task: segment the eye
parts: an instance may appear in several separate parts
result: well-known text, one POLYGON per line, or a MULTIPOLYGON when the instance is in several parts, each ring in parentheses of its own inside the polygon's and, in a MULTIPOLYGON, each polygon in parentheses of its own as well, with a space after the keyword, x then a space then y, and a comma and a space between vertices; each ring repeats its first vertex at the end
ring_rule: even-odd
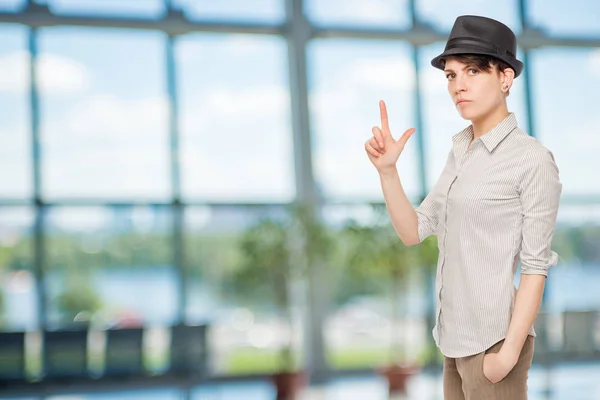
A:
POLYGON ((469 71, 469 72, 471 75, 475 75, 479 72, 478 70, 474 68, 470 68, 469 71))
POLYGON ((446 75, 446 77, 449 81, 450 80, 456 75, 454 73, 450 73, 446 75))

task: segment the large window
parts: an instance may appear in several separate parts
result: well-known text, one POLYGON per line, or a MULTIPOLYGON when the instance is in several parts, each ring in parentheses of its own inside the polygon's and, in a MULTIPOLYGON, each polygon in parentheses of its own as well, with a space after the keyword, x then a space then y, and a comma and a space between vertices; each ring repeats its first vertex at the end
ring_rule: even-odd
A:
MULTIPOLYGON (((435 304, 435 237, 421 245, 425 253, 396 253, 399 243, 387 216, 379 177, 363 148, 375 125, 380 125, 379 100, 386 101, 394 139, 421 121, 423 126, 410 139, 397 165, 404 189, 415 206, 438 179, 452 145, 451 137, 471 123, 461 118, 451 100, 443 72, 431 66, 431 59, 443 51, 444 42, 431 43, 420 23, 445 36, 459 15, 483 15, 500 20, 521 36, 523 25, 543 31, 551 45, 528 50, 528 72, 515 80, 507 103, 521 127, 553 152, 564 187, 552 249, 559 253, 559 265, 551 270, 545 297, 549 311, 600 307, 600 296, 593 295, 600 279, 600 186, 594 173, 600 169, 598 129, 600 96, 599 2, 548 0, 304 0, 300 11, 295 0, 0 0, 1 20, 0 28, 0 331, 36 330, 44 320, 50 329, 89 324, 104 327, 144 326, 150 329, 144 343, 153 352, 166 351, 166 329, 174 323, 208 324, 211 372, 221 375, 268 373, 279 368, 278 351, 291 337, 300 362, 311 356, 320 363, 320 333, 324 334, 324 360, 333 369, 369 368, 388 363, 395 338, 413 361, 433 360, 440 353, 432 345, 431 331, 435 304), (331 236, 330 259, 314 277, 296 276, 290 283, 290 310, 279 307, 267 266, 271 251, 259 262, 253 257, 263 249, 257 235, 274 233, 254 229, 266 216, 280 222, 286 218, 285 204, 304 197, 303 189, 318 192, 318 209, 331 236), (382 269, 371 259, 348 260, 352 250, 363 250, 376 234, 389 241, 391 250, 382 269), (402 291, 391 292, 391 270, 402 261, 407 268, 402 291), (313 175, 315 188, 296 187, 296 177, 313 175), (562 47, 564 38, 579 39, 589 47, 562 47), (310 135, 311 149, 293 147, 306 144, 293 135, 310 135), (192 23, 182 26, 172 19, 181 13, 192 23), (325 287, 324 292, 309 293, 308 282, 325 287), (47 5, 52 14, 37 14, 35 4, 47 5), (324 318, 323 325, 307 328, 307 322, 324 318), (361 237, 346 228, 352 219, 361 237), (383 217, 367 203, 380 203, 383 217), (191 31, 170 37, 179 27, 191 31), (309 104, 302 104, 305 85, 309 104), (295 62, 306 60, 306 72, 295 62), (285 15, 291 9, 305 15, 285 15)), ((162 370, 164 358, 150 355, 150 370, 162 370)), ((191 398, 209 397, 214 393, 203 387, 193 391, 191 398)), ((141 397, 178 395, 140 393, 141 397)))
POLYGON ((53 28, 42 31, 39 38, 39 67, 41 119, 43 195, 52 199, 69 198, 130 199, 166 199, 170 193, 168 143, 167 102, 165 96, 165 66, 163 34, 151 32, 141 33, 94 29, 53 28))
MULTIPOLYGON (((396 140, 407 129, 414 126, 415 106, 414 102, 415 72, 410 53, 410 47, 405 43, 350 40, 317 40, 309 48, 309 77, 311 128, 313 144, 313 166, 318 189, 330 201, 381 201, 383 197, 377 171, 370 162, 364 148, 365 141, 372 137, 371 127, 380 124, 379 100, 384 100, 387 106, 391 131, 396 140)), ((420 190, 417 177, 417 153, 416 138, 412 136, 399 160, 398 167, 406 194, 413 199, 418 195, 420 190)))

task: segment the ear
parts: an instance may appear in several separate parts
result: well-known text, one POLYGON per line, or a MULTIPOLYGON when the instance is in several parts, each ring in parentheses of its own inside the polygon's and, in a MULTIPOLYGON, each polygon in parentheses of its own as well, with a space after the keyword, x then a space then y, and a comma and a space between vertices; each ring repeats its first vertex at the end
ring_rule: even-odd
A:
POLYGON ((515 73, 513 69, 511 68, 507 68, 502 71, 500 71, 501 79, 501 89, 505 92, 509 91, 514 79, 515 73))

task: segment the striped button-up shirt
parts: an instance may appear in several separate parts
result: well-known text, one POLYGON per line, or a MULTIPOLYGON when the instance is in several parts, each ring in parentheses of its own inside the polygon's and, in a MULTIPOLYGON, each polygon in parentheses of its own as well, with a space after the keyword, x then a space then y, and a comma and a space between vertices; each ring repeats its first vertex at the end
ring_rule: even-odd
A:
MULTIPOLYGON (((493 129, 473 141, 472 125, 452 137, 453 145, 441 175, 424 200, 417 208, 419 243, 431 235, 437 235, 439 254, 436 277, 436 323, 432 336, 443 355, 454 358, 467 356, 482 352, 506 336, 513 311, 516 293, 515 275, 521 262, 521 274, 538 274, 547 276, 549 267, 557 264, 558 256, 551 248, 562 185, 553 154, 538 141, 518 128, 515 116, 511 113, 493 129)), ((529 333, 535 337, 533 325, 529 333)))

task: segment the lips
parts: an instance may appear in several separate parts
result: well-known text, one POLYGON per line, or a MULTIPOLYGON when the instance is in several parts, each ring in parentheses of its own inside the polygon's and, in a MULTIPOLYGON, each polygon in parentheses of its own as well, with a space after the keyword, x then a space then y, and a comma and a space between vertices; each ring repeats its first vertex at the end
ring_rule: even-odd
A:
POLYGON ((466 103, 470 102, 469 100, 461 99, 457 101, 456 105, 463 104, 461 103, 466 103))

